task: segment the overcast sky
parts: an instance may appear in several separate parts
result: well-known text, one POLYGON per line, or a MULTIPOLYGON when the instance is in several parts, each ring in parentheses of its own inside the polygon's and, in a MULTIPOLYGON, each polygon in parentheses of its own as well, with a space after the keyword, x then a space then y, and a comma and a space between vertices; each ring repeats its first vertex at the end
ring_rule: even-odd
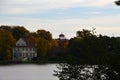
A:
POLYGON ((95 27, 96 29, 97 34, 101 34, 111 36, 120 36, 120 6, 116 6, 114 3, 115 0, 0 0, 0 25, 18 25, 23 26, 29 30, 31 31, 35 31, 38 29, 44 29, 51 32, 53 36, 53 38, 57 38, 60 33, 64 33, 65 34, 67 38, 73 37, 76 35, 76 31, 83 29, 92 29, 92 27, 95 27))

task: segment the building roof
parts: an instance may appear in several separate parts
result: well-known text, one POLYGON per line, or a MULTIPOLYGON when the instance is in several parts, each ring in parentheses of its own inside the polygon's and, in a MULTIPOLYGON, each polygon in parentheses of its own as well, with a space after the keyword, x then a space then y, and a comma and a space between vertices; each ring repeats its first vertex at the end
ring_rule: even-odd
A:
MULTIPOLYGON (((35 47, 36 45, 35 41, 29 38, 20 38, 18 41, 21 39, 25 42, 26 46, 24 45, 18 45, 20 46, 16 45, 13 47, 35 47)), ((16 41, 16 43, 17 43, 17 42, 16 41)))
POLYGON ((30 47, 35 46, 35 41, 29 38, 22 38, 26 43, 26 45, 30 47))
POLYGON ((61 33, 59 36, 60 37, 65 37, 65 35, 61 33))

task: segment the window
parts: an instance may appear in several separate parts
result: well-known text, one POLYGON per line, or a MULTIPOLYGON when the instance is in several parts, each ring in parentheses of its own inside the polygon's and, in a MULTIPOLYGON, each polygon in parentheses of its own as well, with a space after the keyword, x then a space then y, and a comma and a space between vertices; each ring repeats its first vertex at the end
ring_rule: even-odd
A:
POLYGON ((14 53, 14 57, 17 57, 16 53, 14 53))
POLYGON ((26 57, 26 53, 23 53, 23 57, 26 57))
POLYGON ((26 51, 28 51, 28 48, 26 48, 26 51))
POLYGON ((35 48, 33 48, 33 51, 35 51, 35 48))
POLYGON ((20 58, 22 55, 22 53, 20 53, 20 58))
POLYGON ((33 53, 30 53, 30 56, 33 57, 33 53))
POLYGON ((19 42, 18 44, 15 45, 20 46, 19 42))
POLYGON ((19 51, 19 48, 16 49, 19 51))
POLYGON ((24 44, 21 44, 21 46, 24 46, 24 44))
POLYGON ((24 58, 24 53, 22 55, 24 58))
POLYGON ((30 48, 28 48, 28 51, 30 51, 30 48))
POLYGON ((30 48, 30 51, 32 51, 32 48, 30 48))

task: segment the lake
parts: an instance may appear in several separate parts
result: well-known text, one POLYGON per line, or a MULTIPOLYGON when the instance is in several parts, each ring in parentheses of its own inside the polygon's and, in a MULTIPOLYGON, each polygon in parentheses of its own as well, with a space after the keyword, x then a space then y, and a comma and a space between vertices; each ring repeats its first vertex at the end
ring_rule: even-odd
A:
POLYGON ((0 80, 59 80, 57 77, 53 76, 54 72, 52 71, 57 69, 55 64, 40 65, 28 64, 23 64, 21 65, 14 65, 4 66, 0 66, 0 80))

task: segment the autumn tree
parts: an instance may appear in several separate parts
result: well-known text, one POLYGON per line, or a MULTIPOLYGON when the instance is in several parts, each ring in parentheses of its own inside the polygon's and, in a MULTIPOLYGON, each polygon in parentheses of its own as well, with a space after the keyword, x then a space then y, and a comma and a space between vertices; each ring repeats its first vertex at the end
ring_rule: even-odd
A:
POLYGON ((50 43, 49 45, 49 41, 43 38, 38 38, 37 41, 37 49, 38 57, 43 58, 46 56, 49 49, 50 43))
POLYGON ((14 26, 12 29, 12 33, 16 40, 20 39, 18 38, 29 36, 29 31, 25 28, 21 26, 14 26))
POLYGON ((37 52, 40 58, 41 57, 45 57, 49 55, 51 55, 53 49, 58 45, 56 40, 52 39, 52 35, 49 31, 43 30, 38 30, 36 31, 38 32, 34 33, 34 37, 35 35, 37 39, 37 48, 38 52, 37 52))
POLYGON ((25 37, 30 35, 29 32, 25 27, 21 26, 13 26, 4 25, 0 26, 1 31, 2 30, 5 30, 11 32, 14 38, 17 40, 22 37, 25 37))
POLYGON ((52 35, 49 31, 43 30, 37 30, 37 33, 38 37, 43 38, 49 41, 52 40, 52 35))
POLYGON ((10 32, 12 32, 12 26, 5 25, 1 25, 0 28, 0 30, 6 30, 10 32))
POLYGON ((14 38, 10 32, 5 30, 0 30, 0 60, 11 60, 12 56, 12 48, 15 43, 15 39, 14 38))

